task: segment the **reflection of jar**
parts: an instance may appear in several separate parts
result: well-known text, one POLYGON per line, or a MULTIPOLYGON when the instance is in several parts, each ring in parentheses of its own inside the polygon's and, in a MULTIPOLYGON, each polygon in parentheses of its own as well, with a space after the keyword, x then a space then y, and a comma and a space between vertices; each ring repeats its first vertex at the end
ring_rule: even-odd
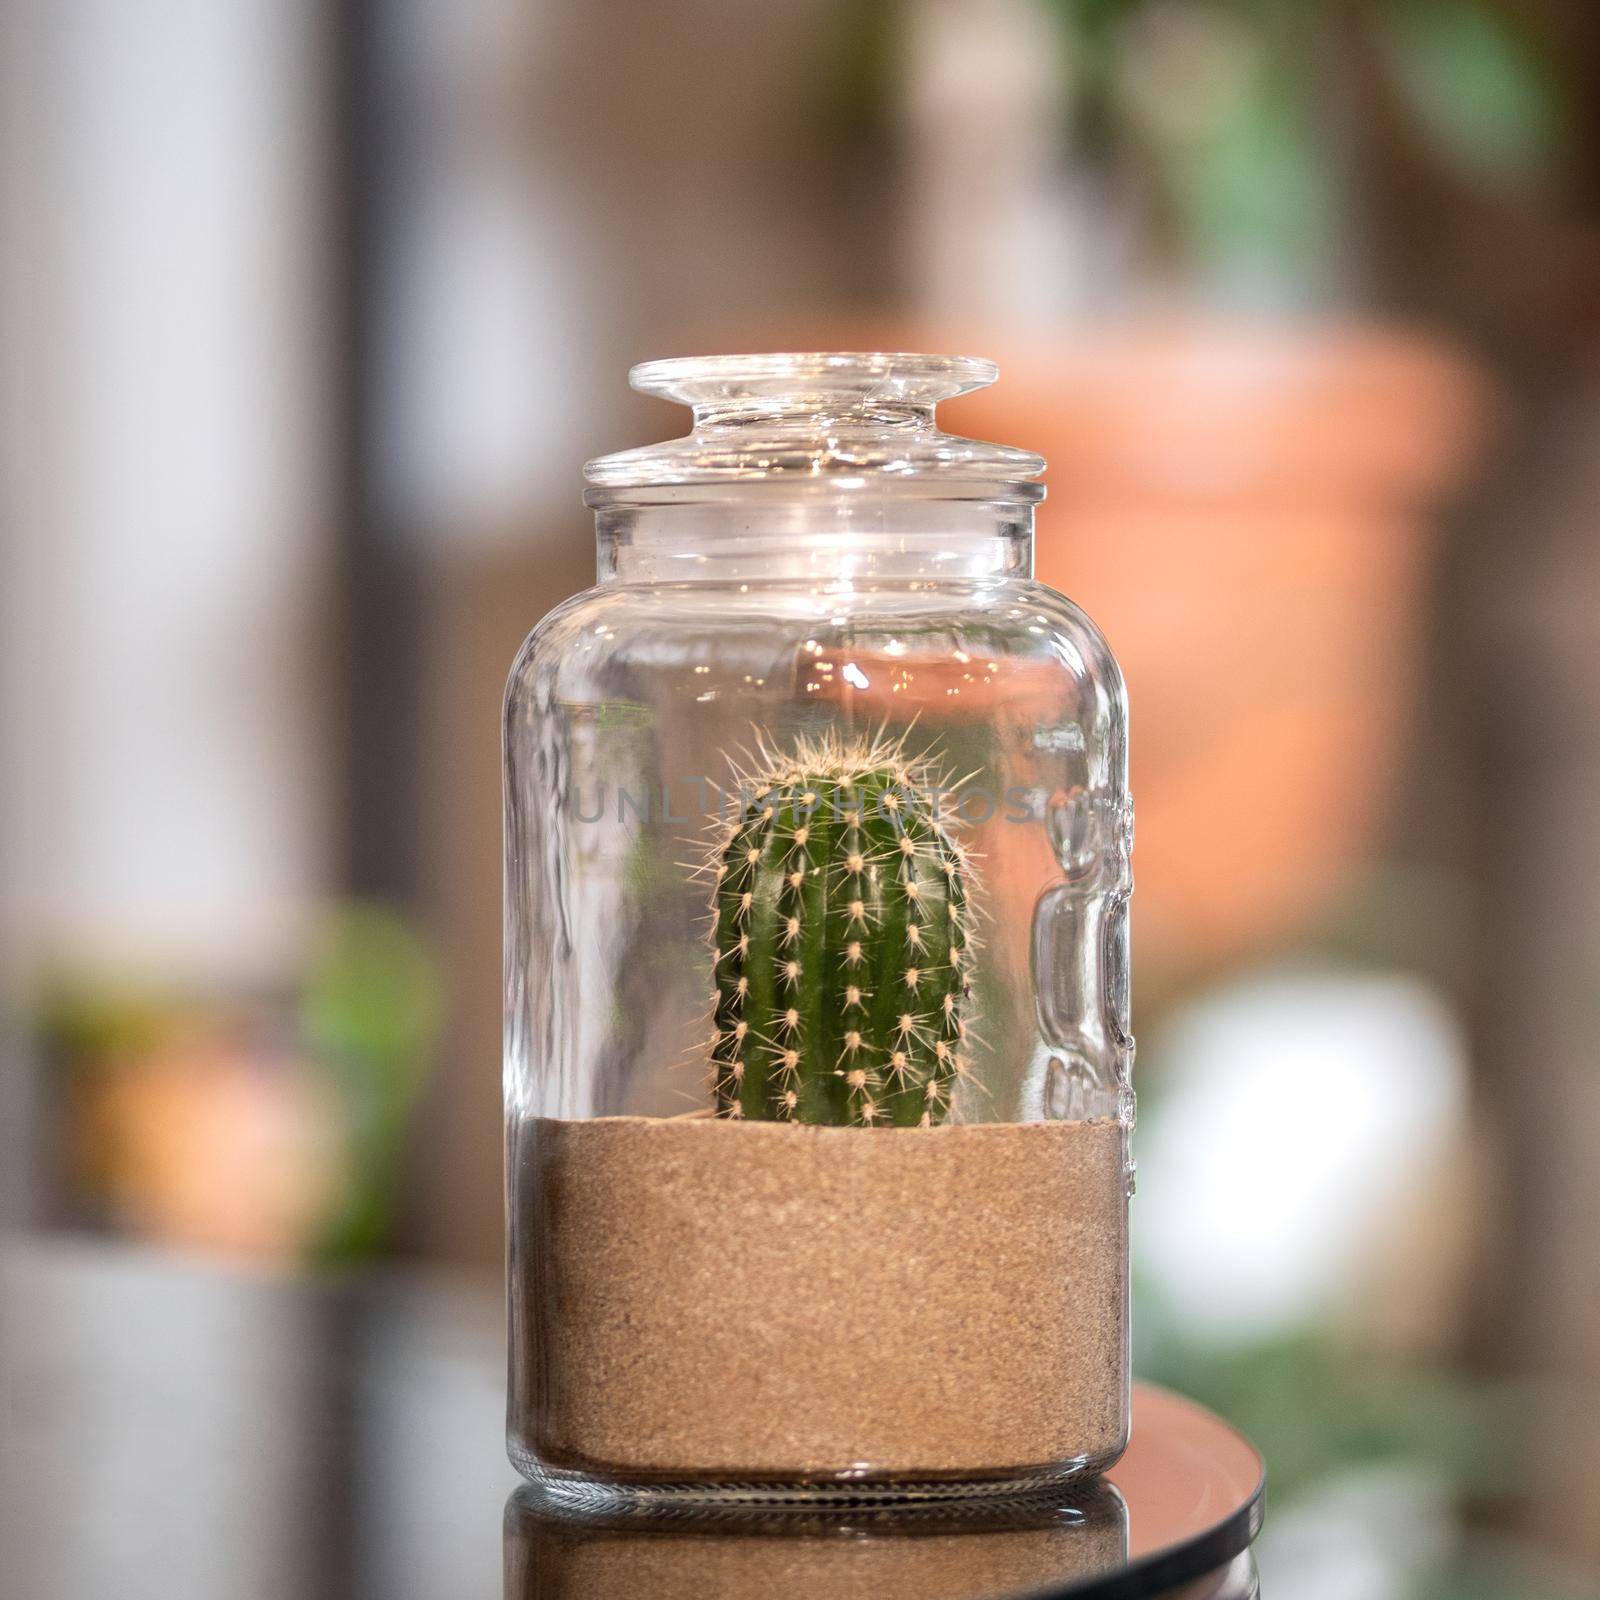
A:
POLYGON ((558 1515, 526 1488, 511 1496, 505 1518, 505 1600, 784 1600, 969 1600, 973 1595, 1028 1594, 1124 1569, 1127 1556, 1127 1510, 1112 1485, 1098 1479, 1065 1501, 984 1502, 890 1511, 667 1513, 591 1518, 558 1515))
POLYGON ((506 703, 506 1019, 511 1347, 510 1450, 520 1469, 577 1492, 651 1483, 717 1495, 736 1483, 807 1494, 1016 1487, 1108 1464, 1127 1438, 1126 1229, 1128 847, 1124 694, 1106 643, 1079 609, 1029 578, 1038 457, 937 432, 934 402, 993 379, 992 365, 962 358, 835 355, 734 357, 650 364, 633 381, 695 406, 690 436, 591 464, 601 582, 540 623, 513 668, 506 703))

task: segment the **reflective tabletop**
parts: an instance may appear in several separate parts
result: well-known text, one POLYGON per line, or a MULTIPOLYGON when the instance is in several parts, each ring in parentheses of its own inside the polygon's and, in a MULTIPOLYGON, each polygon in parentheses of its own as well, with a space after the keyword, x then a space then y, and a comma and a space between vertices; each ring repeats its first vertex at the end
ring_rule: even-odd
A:
POLYGON ((840 1597, 990 1600, 1020 1596, 1183 1596, 1187 1600, 1239 1600, 1256 1592, 1247 1549, 1261 1522, 1262 1464, 1246 1440, 1197 1405, 1153 1388, 1135 1390, 1133 1444, 1108 1478, 1053 1500, 969 1509, 612 1517, 579 1519, 557 1513, 511 1473, 502 1449, 503 1337, 498 1287, 491 1282, 392 1272, 325 1281, 235 1269, 67 1238, 13 1241, 0 1254, 0 1593, 37 1599, 296 1600, 498 1596, 511 1600, 840 1597))
POLYGON ((555 1507, 531 1485, 512 1494, 506 1516, 507 1600, 593 1600, 639 1596, 641 1600, 718 1600, 747 1595, 789 1600, 820 1594, 849 1600, 962 1600, 982 1596, 1242 1596, 1255 1592, 1246 1552, 1260 1526, 1263 1478, 1261 1459, 1240 1435, 1205 1410, 1171 1393, 1141 1385, 1135 1392, 1133 1439, 1126 1455, 1107 1477, 1055 1497, 1021 1502, 887 1509, 618 1513, 580 1518, 555 1507))

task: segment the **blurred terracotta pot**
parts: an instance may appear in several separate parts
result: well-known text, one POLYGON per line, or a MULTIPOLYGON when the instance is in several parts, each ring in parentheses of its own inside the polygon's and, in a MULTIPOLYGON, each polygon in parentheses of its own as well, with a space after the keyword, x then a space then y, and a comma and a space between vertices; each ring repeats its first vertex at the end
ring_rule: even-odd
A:
POLYGON ((1415 697, 1430 565, 1438 540, 1431 512, 1472 468, 1487 412, 1485 387, 1474 369, 1446 349, 1401 332, 1374 328, 1312 329, 1180 325, 1129 328, 1008 349, 1003 341, 966 339, 1002 365, 998 386, 940 409, 947 428, 1038 449, 1051 463, 1036 545, 1037 576, 1079 601, 1105 630, 1128 676, 1133 716, 1132 783, 1138 817, 1136 912, 1141 961, 1160 977, 1182 976, 1295 935, 1320 913, 1373 852, 1415 697))
POLYGON ((108 1062, 95 1076, 77 1131, 80 1167, 95 1169, 120 1226, 137 1236, 168 1246, 268 1261, 290 1261, 310 1243, 330 1213, 345 1179, 341 1108, 313 1068, 296 1058, 257 1054, 224 1041, 201 1038, 178 1041, 148 1056, 108 1062))

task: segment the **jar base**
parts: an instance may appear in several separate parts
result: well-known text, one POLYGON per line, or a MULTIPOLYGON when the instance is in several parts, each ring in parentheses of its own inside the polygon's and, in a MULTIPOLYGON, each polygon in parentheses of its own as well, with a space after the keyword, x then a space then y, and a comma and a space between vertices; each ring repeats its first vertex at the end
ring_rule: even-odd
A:
POLYGON ((507 1452, 515 1469, 541 1490, 555 1508, 576 1513, 702 1508, 865 1507, 1033 1499, 1107 1470, 1121 1456, 1121 1449, 1059 1462, 956 1475, 838 1475, 788 1478, 745 1476, 723 1479, 708 1475, 613 1476, 602 1469, 586 1470, 551 1465, 511 1443, 507 1452))

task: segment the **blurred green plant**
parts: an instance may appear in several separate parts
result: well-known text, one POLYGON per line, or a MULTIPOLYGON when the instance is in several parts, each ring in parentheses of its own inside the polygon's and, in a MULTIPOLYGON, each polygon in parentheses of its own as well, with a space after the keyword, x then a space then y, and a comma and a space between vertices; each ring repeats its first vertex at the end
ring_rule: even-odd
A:
POLYGON ((1447 1560, 1441 1569, 1418 1576, 1407 1588, 1405 1600, 1600 1600, 1600 1587, 1590 1575, 1570 1570, 1547 1554, 1512 1541, 1479 1541, 1447 1560))
MULTIPOLYGON (((1576 90, 1555 46, 1528 10, 1508 0, 1034 0, 1054 17, 1061 42, 1062 138, 1071 163, 1101 180, 1101 191, 1129 203, 1148 264, 1160 275, 1188 279, 1213 292, 1293 301, 1325 294, 1346 253, 1338 247, 1352 234, 1356 118, 1369 115, 1351 85, 1372 85, 1387 124, 1464 187, 1497 191, 1539 183, 1554 175, 1572 128, 1576 90)), ((877 136, 895 95, 907 1, 898 6, 845 4, 831 38, 828 109, 841 136, 856 146, 877 136)))
MULTIPOLYGON (((328 911, 312 934, 301 979, 288 996, 192 994, 169 979, 139 980, 62 972, 43 985, 35 1027, 65 1091, 56 1098, 60 1143, 70 1153, 66 1210, 76 1218, 116 1219, 110 1197, 129 1185, 171 1184, 174 1165, 190 1166, 183 1139, 218 1139, 216 1121, 190 1115, 199 1096, 245 1082, 278 1084, 294 1116, 317 1119, 336 1160, 337 1180, 318 1187, 314 1174, 284 1172, 284 1183, 311 1182, 318 1214, 294 1236, 299 1253, 315 1261, 338 1264, 372 1255, 386 1243, 397 1208, 404 1152, 418 1101, 436 1052, 443 1013, 442 985, 435 959, 420 933, 397 912, 375 905, 343 905, 328 911), (162 1144, 155 1150, 144 1144, 159 1126, 162 1144)), ((229 1164, 229 1151, 193 1152, 209 1183, 229 1164)), ((228 1102, 240 1114, 266 1114, 267 1101, 228 1102)), ((273 1158, 280 1166, 298 1159, 287 1149, 273 1158)), ((261 1160, 260 1145, 242 1159, 261 1160)))
POLYGON ((387 908, 349 905, 332 913, 315 942, 298 1014, 305 1043, 332 1078, 345 1109, 350 1172, 346 1200, 314 1251, 324 1261, 345 1261, 371 1255, 385 1240, 393 1223, 402 1160, 412 1115, 435 1053, 443 1015, 442 984, 435 961, 424 940, 408 921, 387 908))
MULTIPOLYGON (((1252 1440, 1268 1464, 1269 1503, 1281 1510, 1343 1478, 1393 1468, 1417 1472, 1442 1487, 1460 1515, 1468 1506, 1534 1499, 1564 1470, 1538 1436, 1536 1418, 1547 1413, 1552 1399, 1535 1384, 1507 1381, 1496 1384, 1433 1357, 1403 1356, 1357 1347, 1325 1327, 1307 1325, 1267 1337, 1211 1342, 1196 1339, 1147 1282, 1135 1282, 1135 1369, 1141 1380, 1163 1384, 1198 1400, 1234 1423, 1252 1440)), ((1399 1592, 1413 1600, 1600 1600, 1594 1575, 1568 1569, 1549 1555, 1501 1532, 1479 1531, 1465 1548, 1454 1545, 1436 1552, 1399 1592)), ((1273 1581, 1264 1558, 1263 1579, 1273 1581)))
POLYGON ((1229 1345, 1198 1344, 1164 1316, 1150 1293, 1139 1294, 1137 1365, 1141 1379, 1165 1384, 1208 1405, 1246 1432, 1270 1464, 1273 1498, 1286 1503, 1307 1488, 1347 1468, 1395 1464, 1424 1464, 1462 1495, 1493 1489, 1527 1466, 1526 1407, 1512 1394, 1489 1391, 1479 1382, 1431 1363, 1392 1360, 1344 1348, 1325 1331, 1309 1328, 1229 1345))
POLYGON ((1536 182, 1551 171, 1561 150, 1571 92, 1549 43, 1524 10, 1495 0, 1044 0, 1056 16, 1064 39, 1069 137, 1075 151, 1131 175, 1147 209, 1147 231, 1161 258, 1203 280, 1316 288, 1334 259, 1341 219, 1348 216, 1350 80, 1359 73, 1374 82, 1407 136, 1466 186, 1495 187, 1536 182))

